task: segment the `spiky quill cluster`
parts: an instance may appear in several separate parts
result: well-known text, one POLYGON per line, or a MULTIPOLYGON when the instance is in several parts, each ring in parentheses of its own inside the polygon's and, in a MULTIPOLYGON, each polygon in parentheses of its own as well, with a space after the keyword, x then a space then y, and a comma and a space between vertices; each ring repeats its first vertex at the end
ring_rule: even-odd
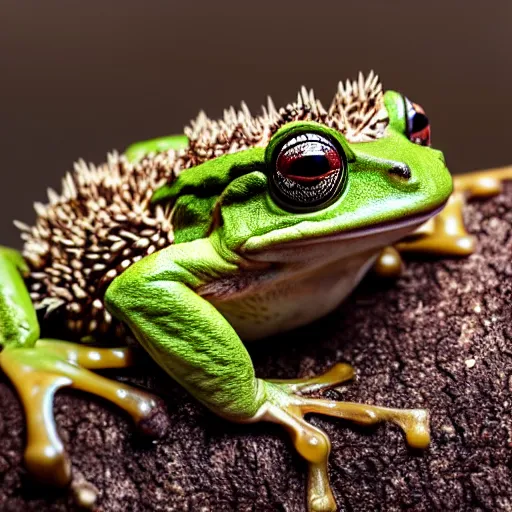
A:
POLYGON ((337 91, 327 111, 315 96, 313 90, 308 91, 304 86, 299 92, 296 101, 278 110, 269 96, 266 106, 262 106, 262 115, 253 117, 246 104, 242 102, 241 109, 237 111, 232 107, 224 111, 224 117, 219 120, 210 120, 203 111, 192 121, 190 126, 185 128, 185 134, 189 137, 190 145, 186 158, 191 160, 190 164, 195 165, 224 154, 236 152, 250 147, 266 145, 271 137, 280 127, 289 122, 304 120, 320 122, 343 133, 349 142, 361 142, 374 140, 383 136, 388 120, 387 112, 383 104, 382 86, 377 75, 371 71, 366 80, 361 72, 357 81, 339 82, 337 91))
POLYGON ((49 204, 35 203, 37 218, 33 228, 16 221, 25 242, 23 253, 32 271, 27 283, 36 308, 65 326, 76 337, 91 335, 96 337, 114 332, 121 336, 123 329, 104 308, 103 296, 110 282, 133 263, 157 250, 174 243, 171 207, 152 206, 150 200, 155 189, 174 178, 182 171, 216 157, 256 146, 264 146, 278 129, 288 122, 302 120, 316 121, 338 130, 351 142, 371 141, 383 136, 389 120, 383 102, 382 85, 372 71, 366 79, 360 73, 357 81, 340 83, 329 109, 325 109, 312 91, 302 88, 295 102, 277 110, 270 97, 260 116, 252 116, 244 102, 238 112, 233 108, 225 110, 223 120, 210 120, 203 111, 185 130, 190 146, 179 152, 171 151, 149 155, 135 165, 114 152, 99 168, 80 160, 75 166, 74 173, 68 173, 63 180, 61 195, 49 189, 49 204))
POLYGON ((170 207, 150 207, 150 200, 154 190, 172 176, 173 154, 162 153, 133 165, 122 156, 112 153, 104 165, 97 167, 78 161, 73 174, 68 173, 63 180, 62 196, 49 189, 49 204, 34 203, 37 216, 36 225, 31 227, 16 221, 25 241, 23 253, 32 271, 28 280, 29 289, 36 308, 45 310, 45 315, 66 323, 67 329, 79 335, 105 333, 114 328, 119 336, 122 332, 121 324, 112 325, 112 317, 103 306, 103 295, 110 282, 133 263, 161 248, 173 243, 173 234, 170 218, 170 207))

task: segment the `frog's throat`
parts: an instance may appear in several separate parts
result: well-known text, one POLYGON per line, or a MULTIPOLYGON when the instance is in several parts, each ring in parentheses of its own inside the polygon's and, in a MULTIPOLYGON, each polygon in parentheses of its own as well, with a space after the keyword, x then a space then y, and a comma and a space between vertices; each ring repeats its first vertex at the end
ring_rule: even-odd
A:
MULTIPOLYGON (((383 222, 374 225, 370 227, 358 228, 325 235, 315 235, 309 236, 306 234, 303 239, 282 242, 272 245, 272 250, 286 249, 290 248, 301 247, 328 242, 334 242, 355 239, 360 239, 380 234, 391 233, 395 231, 403 231, 410 227, 412 230, 428 221, 428 220, 442 211, 446 204, 446 200, 444 203, 434 209, 414 215, 409 216, 403 219, 383 222)), ((266 251, 265 235, 251 238, 240 249, 247 254, 262 252, 266 251)))

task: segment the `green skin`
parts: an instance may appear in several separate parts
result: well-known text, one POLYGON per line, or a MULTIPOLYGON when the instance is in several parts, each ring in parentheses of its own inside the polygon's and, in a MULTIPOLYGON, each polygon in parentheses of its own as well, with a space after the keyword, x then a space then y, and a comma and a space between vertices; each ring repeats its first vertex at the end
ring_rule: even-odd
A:
MULTIPOLYGON (((333 301, 322 311, 313 311, 312 319, 330 311, 352 290, 382 248, 408 233, 442 207, 452 192, 452 182, 441 152, 409 142, 405 134, 405 116, 402 96, 389 90, 384 97, 390 120, 386 136, 373 142, 351 144, 337 131, 313 122, 295 122, 282 127, 265 147, 257 147, 211 160, 180 174, 175 182, 156 191, 153 202, 173 201, 175 210, 174 218, 175 243, 135 263, 112 282, 105 295, 105 305, 113 315, 127 324, 141 345, 167 373, 216 414, 234 421, 254 422, 269 404, 278 406, 284 399, 274 384, 257 378, 240 335, 252 329, 251 321, 232 313, 239 302, 245 304, 263 288, 298 281, 306 274, 316 278, 344 266, 359 277, 348 282, 344 273, 333 301), (313 131, 336 139, 344 149, 348 159, 348 184, 338 199, 326 208, 307 213, 293 213, 278 206, 270 195, 267 180, 269 164, 280 141, 293 134, 313 131), (412 170, 410 180, 388 171, 404 163, 412 170)), ((22 277, 27 267, 15 251, 0 248, 0 344, 5 347, 33 347, 39 339, 39 325, 22 277)), ((133 145, 125 152, 130 159, 137 160, 147 153, 186 146, 186 137, 162 138, 133 145)), ((270 318, 263 319, 255 330, 263 335, 289 328, 292 315, 280 325, 276 319, 281 305, 271 304, 270 318)), ((291 290, 282 300, 283 308, 293 312, 294 302, 301 300, 291 290)))

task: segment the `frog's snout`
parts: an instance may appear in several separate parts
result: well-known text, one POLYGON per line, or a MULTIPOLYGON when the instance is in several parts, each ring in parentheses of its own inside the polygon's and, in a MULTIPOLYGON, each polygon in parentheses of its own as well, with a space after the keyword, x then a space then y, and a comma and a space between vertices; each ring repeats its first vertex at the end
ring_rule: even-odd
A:
POLYGON ((393 177, 397 177, 404 180, 410 180, 412 175, 411 170, 407 164, 397 162, 395 165, 388 170, 388 174, 393 177))

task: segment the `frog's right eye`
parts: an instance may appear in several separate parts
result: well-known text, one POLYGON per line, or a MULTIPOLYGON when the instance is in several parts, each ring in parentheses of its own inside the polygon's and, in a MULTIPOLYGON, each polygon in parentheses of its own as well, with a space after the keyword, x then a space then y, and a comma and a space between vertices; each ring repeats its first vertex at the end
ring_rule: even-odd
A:
POLYGON ((410 140, 415 143, 420 145, 427 146, 431 146, 431 130, 429 120, 421 106, 404 97, 405 102, 407 129, 407 134, 410 140))
POLYGON ((273 198, 284 209, 295 211, 311 211, 323 208, 330 204, 339 196, 346 179, 347 169, 346 156, 341 146, 334 141, 318 133, 310 132, 291 136, 277 149, 270 180, 270 187, 273 198))

